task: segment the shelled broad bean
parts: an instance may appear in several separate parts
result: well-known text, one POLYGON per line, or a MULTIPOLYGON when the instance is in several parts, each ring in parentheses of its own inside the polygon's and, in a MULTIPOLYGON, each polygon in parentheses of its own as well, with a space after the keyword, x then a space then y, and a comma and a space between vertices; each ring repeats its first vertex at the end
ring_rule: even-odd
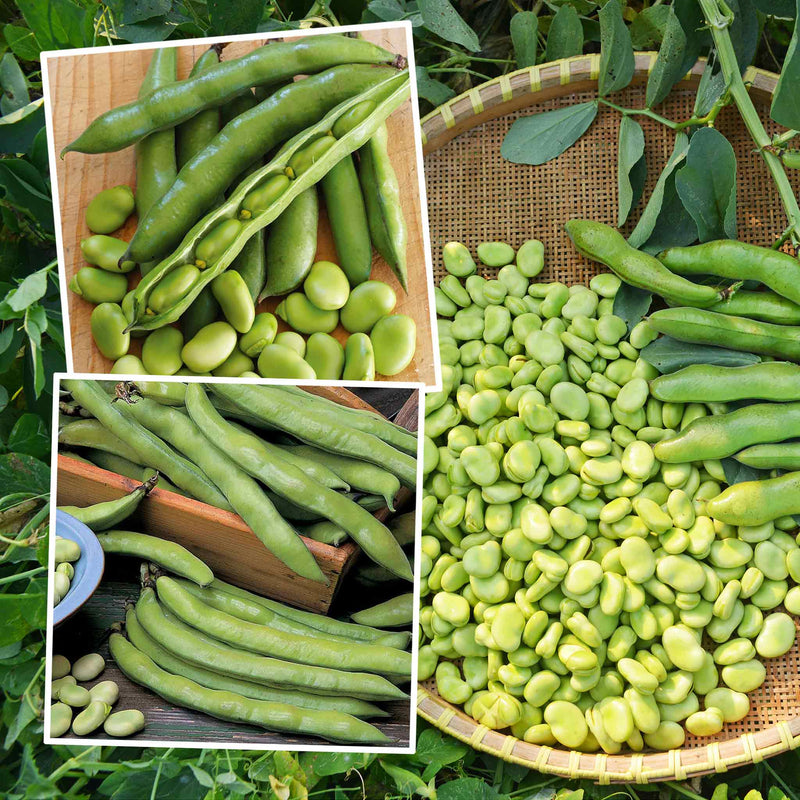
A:
POLYGON ((762 659, 784 656, 795 642, 795 622, 778 607, 799 608, 791 584, 800 579, 800 553, 790 517, 756 527, 735 527, 713 520, 706 507, 726 486, 719 460, 661 464, 652 447, 711 411, 701 403, 663 402, 649 395, 648 382, 658 374, 634 346, 650 340, 612 312, 620 278, 600 273, 586 286, 528 282, 542 270, 541 244, 525 242, 515 257, 505 243, 486 243, 477 249, 482 262, 501 267, 495 279, 482 278, 468 249, 455 241, 444 247, 445 277, 438 290, 439 334, 444 390, 426 397, 422 556, 420 680, 434 678, 439 694, 491 729, 506 729, 527 742, 604 752, 681 747, 687 734, 712 735, 749 713, 748 694, 766 680, 762 659))

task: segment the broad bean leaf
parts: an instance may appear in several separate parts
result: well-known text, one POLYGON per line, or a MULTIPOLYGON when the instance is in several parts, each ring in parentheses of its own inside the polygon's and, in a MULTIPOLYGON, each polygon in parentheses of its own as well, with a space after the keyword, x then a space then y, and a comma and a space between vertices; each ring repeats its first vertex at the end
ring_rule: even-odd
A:
POLYGON ((600 96, 604 96, 624 88, 632 79, 635 68, 635 61, 630 32, 624 21, 619 0, 608 0, 599 13, 601 33, 601 53, 598 88, 600 96))
POLYGON ((622 226, 626 221, 631 210, 641 197, 646 177, 645 142, 643 131, 640 125, 631 116, 625 115, 620 122, 618 145, 618 226, 622 226))
POLYGON ((92 17, 85 8, 71 0, 49 0, 45 2, 38 0, 17 0, 16 4, 40 46, 44 50, 81 47, 92 43, 88 37, 91 27, 92 17))
POLYGON ((27 308, 44 296, 47 290, 47 270, 38 270, 29 275, 21 282, 17 288, 8 293, 4 301, 13 311, 21 311, 27 308))
POLYGON ((674 172, 665 180, 662 202, 653 231, 640 249, 651 254, 656 254, 669 247, 688 245, 697 240, 697 225, 683 204, 676 188, 675 174, 674 172))
POLYGON ((348 752, 320 752, 314 762, 314 772, 321 776, 344 774, 353 769, 362 769, 366 767, 376 758, 375 754, 348 752))
POLYGON ((430 77, 425 67, 416 66, 416 77, 417 91, 419 96, 430 102, 435 106, 439 106, 451 99, 455 94, 454 90, 445 84, 438 81, 430 77))
POLYGON ((172 8, 171 0, 136 0, 136 2, 125 2, 125 0, 112 0, 108 4, 113 10, 118 21, 127 25, 165 16, 172 8))
POLYGON ((467 24, 448 0, 418 0, 418 7, 426 28, 443 39, 460 45, 472 52, 480 50, 480 42, 474 30, 467 24))
POLYGON ((708 364, 720 366, 742 366, 760 362, 761 358, 755 354, 706 345, 695 344, 683 342, 667 336, 661 336, 640 351, 640 356, 663 374, 674 372, 692 364, 708 364))
POLYGON ((54 231, 52 208, 49 190, 38 170, 31 164, 21 159, 2 159, 0 163, 0 196, 21 211, 26 213, 48 231, 54 231))
POLYGON ((673 0, 671 8, 678 19, 686 39, 686 43, 681 70, 684 75, 692 68, 700 55, 711 47, 712 43, 711 35, 705 23, 702 11, 698 0, 673 0))
POLYGON ((48 465, 36 458, 26 454, 8 453, 0 457, 0 485, 5 493, 24 492, 32 492, 36 494, 43 494, 49 490, 50 472, 48 465))
POLYGON ((17 421, 8 436, 7 449, 12 452, 26 454, 42 460, 47 459, 50 449, 49 435, 43 421, 37 414, 25 413, 17 421))
POLYGON ((3 34, 12 52, 20 59, 26 61, 31 61, 39 59, 41 48, 33 32, 25 27, 8 24, 3 27, 3 34))
POLYGON ((742 482, 760 480, 769 477, 769 471, 759 469, 743 464, 731 457, 721 459, 721 465, 725 474, 725 478, 728 484, 731 485, 742 482))
POLYGON ((672 12, 670 6, 662 5, 657 5, 643 9, 636 17, 630 25, 632 44, 635 50, 653 50, 661 43, 668 18, 672 12))
POLYGON ((410 797, 414 794, 424 798, 431 798, 436 796, 436 791, 432 784, 428 785, 419 775, 403 767, 392 763, 382 758, 379 762, 381 766, 394 781, 396 788, 400 795, 410 797))
MULTIPOLYGON (((800 129, 800 92, 798 88, 800 84, 800 22, 796 20, 793 34, 791 39, 779 80, 774 94, 770 112, 772 119, 785 127, 792 129, 800 129)), ((796 0, 796 19, 800 20, 800 0, 796 0)))
POLYGON ((438 800, 510 800, 510 796, 506 794, 500 794, 489 784, 479 777, 461 777, 443 784, 438 789, 438 800))
POLYGON ((671 7, 667 21, 658 56, 648 79, 646 93, 646 105, 651 108, 664 100, 675 84, 683 78, 687 71, 683 69, 683 62, 687 44, 687 40, 679 20, 671 7))
POLYGON ((415 759, 427 765, 421 778, 426 781, 435 776, 444 766, 461 760, 468 753, 468 748, 463 744, 449 737, 444 737, 438 730, 431 728, 426 728, 418 733, 416 746, 415 759))
POLYGON ((614 298, 613 313, 625 321, 629 332, 640 322, 647 313, 652 303, 653 295, 649 291, 623 282, 614 298))
POLYGON ((761 28, 759 24, 757 12, 753 0, 727 0, 727 4, 734 14, 734 19, 729 30, 734 49, 741 72, 745 71, 752 63, 755 55, 761 28))
POLYGON ((31 631, 44 628, 46 619, 46 605, 43 601, 41 593, 28 592, 20 594, 0 594, 0 618, 3 622, 0 628, 0 646, 4 646, 20 640, 31 631))
MULTIPOLYGON (((12 112, 0 117, 0 153, 17 155, 26 152, 30 147, 38 133, 44 130, 44 113, 43 98, 39 98, 12 112)), ((46 170, 46 157, 45 159, 45 172, 46 170)))
POLYGON ((649 239, 654 230, 662 207, 667 180, 675 170, 685 159, 689 144, 689 138, 685 133, 679 132, 676 136, 673 152, 658 179, 645 208, 636 226, 628 239, 629 244, 634 247, 639 248, 649 239))
POLYGON ((367 10, 371 13, 378 19, 384 21, 397 21, 401 20, 410 21, 414 28, 420 27, 424 24, 420 13, 410 13, 410 9, 407 8, 397 0, 372 0, 367 6, 367 10))
POLYGON ((0 111, 4 116, 25 107, 30 101, 26 78, 16 59, 12 53, 6 53, 0 60, 0 86, 4 92, 0 100, 0 111))
POLYGON ((691 138, 685 165, 676 172, 675 180, 676 188, 684 207, 695 221, 699 238, 702 242, 724 238, 736 238, 736 159, 732 146, 720 132, 713 128, 706 127, 697 131, 691 138))
POLYGON ((528 11, 519 11, 510 20, 510 31, 515 58, 519 68, 535 66, 536 62, 538 27, 538 19, 535 13, 528 11))
POLYGON ((563 58, 567 58, 581 54, 583 50, 584 36, 582 24, 578 14, 573 6, 565 4, 560 7, 553 18, 548 32, 546 45, 545 60, 549 62, 563 58))
POLYGON ((501 147, 501 156, 514 163, 538 165, 556 158, 576 142, 590 126, 596 117, 598 105, 596 101, 590 101, 523 117, 514 122, 505 137, 501 147))
POLYGON ((711 109, 725 90, 726 86, 725 75, 719 70, 715 70, 713 61, 709 60, 705 66, 696 93, 694 108, 694 114, 697 116, 704 116, 709 113, 711 109))
POLYGON ((766 15, 773 15, 782 18, 798 18, 798 10, 795 4, 795 0, 753 0, 757 9, 766 15))
POLYGON ((255 30, 262 16, 264 5, 263 0, 208 0, 207 4, 210 22, 210 34, 228 34, 249 33, 255 30))

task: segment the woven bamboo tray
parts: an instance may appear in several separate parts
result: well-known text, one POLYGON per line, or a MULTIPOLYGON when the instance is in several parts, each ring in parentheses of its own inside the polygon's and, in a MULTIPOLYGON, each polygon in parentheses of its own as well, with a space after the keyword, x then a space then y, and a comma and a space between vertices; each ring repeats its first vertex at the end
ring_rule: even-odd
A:
MULTIPOLYGON (((442 106, 422 120, 431 243, 436 282, 445 275, 440 248, 451 239, 463 242, 474 253, 480 241, 503 240, 517 247, 528 238, 539 238, 546 246, 546 266, 539 280, 587 283, 597 268, 576 253, 563 231, 563 223, 571 217, 587 217, 616 225, 616 166, 619 113, 601 106, 595 123, 576 145, 554 161, 535 167, 513 164, 500 158, 503 137, 518 117, 596 98, 599 55, 572 58, 517 71, 479 86, 442 106)), ((753 763, 800 746, 800 648, 797 644, 784 658, 768 660, 766 683, 750 694, 751 710, 745 719, 727 726, 716 737, 688 737, 684 747, 674 751, 619 754, 587 753, 534 745, 484 727, 438 696, 433 679, 419 684, 418 714, 437 727, 481 751, 549 774, 593 780, 602 784, 678 780, 753 763)), ((757 244, 770 244, 786 225, 768 173, 734 108, 725 108, 716 123, 734 147, 738 162, 738 238, 757 244)), ((647 198, 673 146, 673 133, 646 117, 637 117, 645 132, 648 179, 644 194, 647 198)), ((704 66, 699 62, 657 111, 668 118, 678 120, 691 117, 694 93, 704 66)), ((633 84, 612 99, 622 106, 644 108, 645 84, 657 54, 637 53, 633 84)), ((769 103, 778 76, 751 68, 744 77, 763 120, 768 120, 769 103)), ((800 188, 800 179, 793 177, 796 191, 800 188)))

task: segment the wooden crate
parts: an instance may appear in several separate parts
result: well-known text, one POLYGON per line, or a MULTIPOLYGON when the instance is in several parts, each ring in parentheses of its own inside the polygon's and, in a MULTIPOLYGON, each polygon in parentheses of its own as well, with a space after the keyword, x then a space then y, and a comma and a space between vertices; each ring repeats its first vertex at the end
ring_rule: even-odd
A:
MULTIPOLYGON (((301 536, 329 581, 327 586, 297 575, 271 553, 237 514, 156 487, 140 506, 129 524, 132 529, 138 529, 181 544, 207 563, 217 576, 238 586, 311 611, 327 613, 343 578, 355 562, 360 550, 354 542, 348 541, 336 548, 301 536)), ((63 455, 58 455, 57 504, 82 506, 119 498, 138 485, 137 481, 63 455)), ((350 407, 375 411, 371 406, 346 389, 335 387, 307 387, 310 392, 350 407)), ((416 391, 406 405, 404 416, 416 427, 416 413, 419 397, 416 391)), ((401 489, 398 504, 409 496, 407 489, 401 489)), ((384 509, 377 513, 378 518, 385 518, 388 512, 384 509)))
MULTIPOLYGON (((410 366, 390 380, 435 385, 434 356, 431 327, 432 288, 427 276, 422 205, 418 188, 421 168, 417 161, 416 130, 411 100, 406 101, 388 120, 390 154, 401 188, 401 202, 408 229, 408 296, 404 293, 387 263, 374 251, 371 278, 388 283, 395 290, 398 302, 395 311, 413 317, 417 330, 417 350, 410 366)), ((48 60, 47 69, 52 118, 48 120, 56 153, 78 136, 98 114, 135 99, 152 54, 151 48, 73 55, 66 52, 48 60)), ((60 257, 61 278, 67 283, 84 264, 79 242, 91 235, 83 217, 88 201, 101 190, 121 183, 135 187, 134 151, 132 147, 118 152, 92 155, 72 152, 57 160, 55 175, 63 243, 60 257)), ((93 305, 68 290, 67 297, 74 372, 108 373, 113 363, 97 350, 88 325, 93 305)), ((403 28, 364 31, 362 36, 396 53, 408 56, 409 41, 403 28)), ((316 260, 337 260, 327 217, 321 209, 316 260)), ((168 44, 178 48, 178 77, 186 77, 193 63, 207 48, 203 45, 168 44)), ((264 44, 264 39, 231 42, 222 53, 226 62, 264 44)), ((129 241, 137 225, 134 215, 115 236, 129 241)), ((274 311, 280 298, 271 297, 259 304, 258 311, 274 311)), ((343 344, 348 333, 339 325, 333 334, 343 344)), ((132 339, 130 352, 139 355, 142 339, 132 339)), ((138 281, 138 270, 133 271, 130 285, 138 281)), ((279 320, 279 330, 288 330, 288 326, 279 320)))

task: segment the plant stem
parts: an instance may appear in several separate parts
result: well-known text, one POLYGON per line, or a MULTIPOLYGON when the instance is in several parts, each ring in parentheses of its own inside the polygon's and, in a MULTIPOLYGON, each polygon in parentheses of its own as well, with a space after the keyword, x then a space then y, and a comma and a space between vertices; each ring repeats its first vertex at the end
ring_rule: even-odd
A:
POLYGON ((754 106, 741 75, 728 28, 733 20, 733 13, 723 0, 698 0, 713 37, 722 72, 725 77, 729 92, 740 113, 743 121, 760 152, 772 176, 786 213, 794 245, 800 244, 800 207, 783 165, 779 157, 767 149, 772 143, 754 106))
POLYGON ((10 575, 0 579, 0 585, 2 585, 11 583, 28 578, 33 577, 47 570, 47 567, 41 566, 30 570, 12 575, 10 575))
POLYGON ((597 100, 603 104, 618 111, 626 116, 639 115, 648 117, 660 123, 673 130, 677 128, 681 124, 668 119, 648 109, 631 109, 620 106, 602 97, 597 100))

